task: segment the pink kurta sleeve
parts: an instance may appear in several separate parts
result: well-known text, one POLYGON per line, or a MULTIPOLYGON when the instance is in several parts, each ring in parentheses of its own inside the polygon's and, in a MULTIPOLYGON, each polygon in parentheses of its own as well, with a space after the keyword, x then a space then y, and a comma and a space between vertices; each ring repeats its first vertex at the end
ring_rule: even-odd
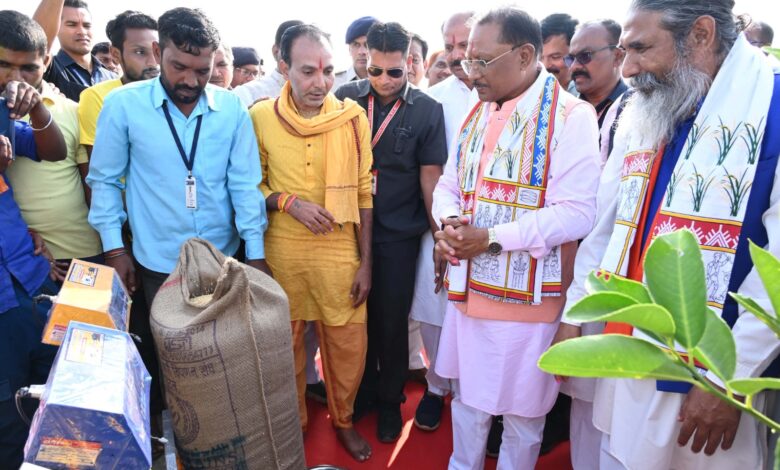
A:
MULTIPOLYGON (((596 212, 596 195, 601 168, 601 159, 599 151, 599 131, 594 110, 582 102, 577 102, 568 110, 564 128, 554 149, 550 161, 548 185, 545 207, 525 214, 518 220, 510 223, 497 225, 495 229, 498 240, 506 251, 526 250, 535 258, 540 259, 547 255, 551 249, 564 243, 584 238, 592 229, 596 212)), ((447 176, 446 170, 442 180, 447 176)), ((451 178, 456 181, 454 173, 451 178)))

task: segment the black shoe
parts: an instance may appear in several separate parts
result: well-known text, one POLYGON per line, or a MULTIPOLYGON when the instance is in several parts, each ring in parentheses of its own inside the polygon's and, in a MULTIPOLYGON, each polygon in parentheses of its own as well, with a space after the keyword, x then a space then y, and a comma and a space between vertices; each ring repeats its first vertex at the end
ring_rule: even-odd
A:
POLYGON ((400 408, 400 404, 386 404, 379 407, 377 426, 377 437, 380 442, 387 443, 395 442, 399 438, 403 424, 400 408))
POLYGON ((440 426, 442 410, 444 405, 444 398, 426 391, 416 409, 414 422, 415 426, 424 431, 434 431, 440 426))
POLYGON ((502 441, 503 427, 503 416, 494 416, 492 422, 491 427, 489 432, 486 449, 486 456, 493 458, 497 458, 498 456, 502 441))
POLYGON ((324 383, 321 379, 318 383, 306 385, 306 397, 311 399, 316 402, 327 406, 327 395, 326 388, 324 383))

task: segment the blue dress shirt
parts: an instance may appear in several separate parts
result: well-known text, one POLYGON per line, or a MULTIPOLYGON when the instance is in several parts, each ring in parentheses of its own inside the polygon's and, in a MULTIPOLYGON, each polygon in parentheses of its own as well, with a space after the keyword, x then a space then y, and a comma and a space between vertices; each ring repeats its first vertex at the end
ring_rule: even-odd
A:
POLYGON ((87 88, 103 81, 118 78, 116 74, 107 69, 93 54, 91 60, 92 69, 91 73, 75 62, 62 48, 53 58, 49 66, 44 75, 44 80, 53 84, 69 99, 79 102, 81 92, 87 88))
POLYGON ((118 88, 107 95, 99 117, 87 182, 93 190, 89 221, 100 234, 105 252, 123 246, 122 225, 128 216, 133 237, 133 252, 139 263, 149 270, 165 273, 173 272, 182 243, 195 236, 209 241, 227 255, 234 255, 239 245, 239 236, 245 241, 247 259, 264 259, 263 234, 267 226, 264 198, 258 187, 262 179, 257 143, 248 113, 237 97, 226 90, 208 84, 189 117, 185 117, 169 98, 159 78, 133 83, 118 88), (187 209, 185 199, 185 182, 187 171, 161 107, 166 100, 175 127, 187 154, 191 149, 198 116, 203 116, 193 172, 197 185, 197 209, 187 209), (126 190, 127 214, 123 206, 122 190, 126 190))
MULTIPOLYGON (((50 270, 49 262, 42 256, 35 256, 33 242, 19 209, 13 198, 13 192, 7 179, 0 175, 8 187, 5 191, 0 190, 0 314, 5 312, 19 305, 14 288, 13 278, 19 283, 30 296, 34 295, 46 280, 50 270)), ((37 160, 37 153, 32 131, 28 124, 20 121, 15 121, 15 152, 17 156, 22 156, 37 160)))

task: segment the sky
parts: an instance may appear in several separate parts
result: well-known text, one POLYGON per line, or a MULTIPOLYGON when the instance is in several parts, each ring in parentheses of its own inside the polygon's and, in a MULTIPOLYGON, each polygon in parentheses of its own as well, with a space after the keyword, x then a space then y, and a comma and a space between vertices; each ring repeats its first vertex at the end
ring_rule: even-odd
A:
MULTIPOLYGON (((349 58, 344 37, 347 27, 353 20, 370 14, 382 21, 397 21, 409 30, 420 35, 428 42, 431 51, 444 48, 439 26, 452 13, 473 9, 475 4, 484 9, 507 5, 507 0, 446 0, 439 2, 428 0, 382 0, 370 2, 323 0, 287 0, 263 2, 248 0, 132 0, 88 0, 93 17, 95 42, 105 41, 105 24, 124 9, 139 10, 156 18, 167 10, 179 6, 203 9, 212 19, 220 31, 222 38, 231 46, 254 46, 269 65, 274 63, 270 52, 277 26, 283 21, 294 19, 315 23, 331 35, 337 69, 349 67, 349 58)), ((629 0, 547 0, 543 2, 515 2, 539 20, 551 13, 565 12, 582 21, 611 17, 621 23, 630 4, 629 0)), ((776 32, 775 45, 780 44, 780 3, 775 0, 736 0, 735 14, 748 14, 753 18, 770 24, 776 32)), ((12 4, 10 0, 0 0, 0 9, 13 8, 31 16, 38 4, 37 0, 18 0, 12 4)))

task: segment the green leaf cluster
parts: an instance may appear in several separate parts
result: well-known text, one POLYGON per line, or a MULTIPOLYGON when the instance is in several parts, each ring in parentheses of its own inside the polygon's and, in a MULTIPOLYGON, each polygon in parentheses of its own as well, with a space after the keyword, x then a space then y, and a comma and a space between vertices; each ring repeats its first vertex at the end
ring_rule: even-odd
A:
MULTIPOLYGON (((549 373, 565 376, 676 380, 687 382, 718 395, 742 410, 751 414, 774 429, 780 429, 779 425, 752 408, 752 397, 764 389, 780 390, 780 380, 767 378, 734 379, 736 364, 736 348, 730 328, 707 304, 707 290, 703 260, 696 237, 687 229, 655 237, 648 249, 644 264, 645 284, 603 272, 591 273, 586 282, 588 294, 573 306, 567 314, 568 318, 580 322, 618 322, 628 324, 658 343, 626 335, 601 335, 581 337, 555 344, 539 359, 539 367, 549 373), (698 373, 695 363, 702 364, 722 381, 726 388, 725 394, 698 373), (745 404, 733 398, 734 394, 745 396, 745 404), (688 353, 680 354, 678 344, 688 353)), ((780 284, 780 262, 766 251, 751 243, 750 250, 755 267, 767 289, 774 313, 780 311, 780 291, 772 288, 780 284)), ((780 337, 780 320, 753 300, 737 294, 730 294, 740 305, 763 321, 780 337)))

